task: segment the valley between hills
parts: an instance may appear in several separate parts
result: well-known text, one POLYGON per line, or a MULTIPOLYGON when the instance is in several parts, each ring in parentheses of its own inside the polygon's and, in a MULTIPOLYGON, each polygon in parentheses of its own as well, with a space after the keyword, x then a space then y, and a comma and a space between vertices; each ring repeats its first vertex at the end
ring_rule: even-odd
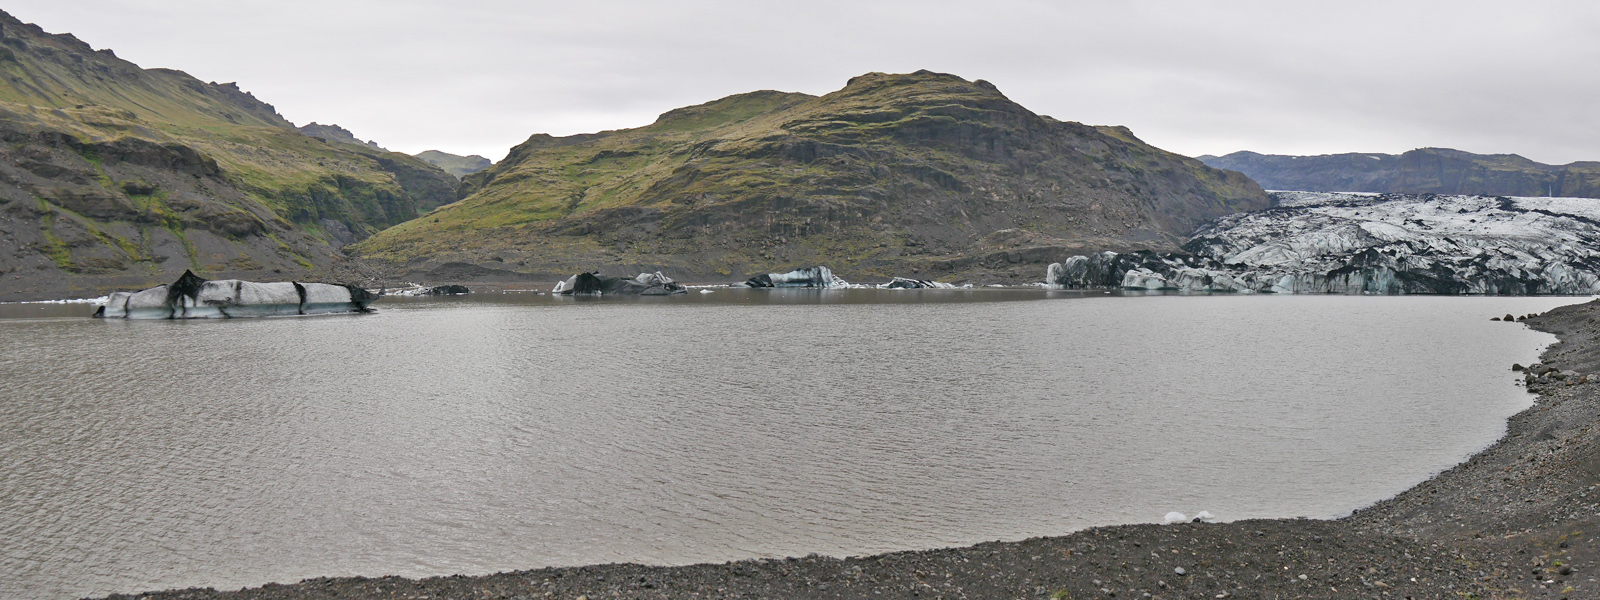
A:
MULTIPOLYGON (((1066 286, 1243 291, 1341 291, 1357 293, 1582 292, 1596 286, 1587 252, 1561 246, 1532 261, 1517 240, 1539 235, 1526 227, 1461 246, 1454 238, 1433 239, 1411 221, 1353 221, 1308 234, 1262 189, 1392 194, 1383 198, 1428 203, 1431 193, 1469 197, 1600 196, 1596 163, 1545 165, 1513 155, 1480 155, 1434 147, 1395 155, 1270 156, 1247 152, 1190 158, 1150 146, 1125 127, 1088 125, 1033 113, 988 82, 933 72, 863 74, 827 95, 758 90, 666 112, 648 126, 560 137, 534 133, 499 162, 431 150, 407 156, 334 124, 293 125, 237 84, 205 83, 172 69, 144 69, 66 34, 51 34, 0 13, 0 216, 0 301, 90 297, 169 282, 188 269, 207 279, 333 280, 382 289, 416 283, 541 289, 583 271, 619 275, 658 271, 688 283, 725 283, 822 264, 851 281, 885 281, 898 276, 960 285, 1048 283, 1066 286), (1061 278, 1048 265, 1073 261, 1098 256, 1094 274, 1061 278), (1295 235, 1335 239, 1351 256, 1329 256, 1295 235), (1248 258, 1275 255, 1271 248, 1298 248, 1290 262, 1259 264, 1248 258), (1489 266, 1474 247, 1509 253, 1489 266), (1456 247, 1448 264, 1438 261, 1438 244, 1456 247), (1358 257, 1354 248, 1390 248, 1358 257)), ((1588 209, 1569 203, 1534 211, 1588 237, 1588 209)), ((1464 212, 1453 228, 1470 232, 1482 214, 1464 212)))
MULTIPOLYGON (((860 74, 826 95, 759 90, 668 111, 647 126, 560 137, 534 133, 499 162, 431 150, 409 156, 333 124, 293 124, 236 83, 204 82, 178 70, 141 67, 67 34, 55 34, 0 14, 0 301, 89 297, 170 282, 188 270, 211 279, 339 281, 378 289, 405 283, 540 287, 580 272, 662 271, 682 281, 720 283, 822 264, 857 282, 901 276, 955 283, 1034 284, 1087 288, 1303 293, 1580 294, 1600 290, 1600 215, 1581 199, 1600 197, 1597 163, 1544 165, 1513 155, 1479 155, 1432 147, 1405 153, 1285 157, 1247 153, 1191 158, 1153 147, 1122 126, 1085 124, 1036 114, 984 80, 926 71, 860 74)), ((1522 381, 1540 399, 1513 419, 1502 441, 1431 480, 1342 520, 1292 519, 1100 527, 1065 536, 853 558, 811 557, 665 567, 618 564, 420 579, 344 577, 221 592, 209 588, 143 593, 139 598, 526 597, 1206 597, 1582 597, 1595 589, 1599 433, 1592 424, 1600 408, 1590 375, 1600 370, 1600 305, 1592 303, 1506 319, 1561 336, 1522 381)))

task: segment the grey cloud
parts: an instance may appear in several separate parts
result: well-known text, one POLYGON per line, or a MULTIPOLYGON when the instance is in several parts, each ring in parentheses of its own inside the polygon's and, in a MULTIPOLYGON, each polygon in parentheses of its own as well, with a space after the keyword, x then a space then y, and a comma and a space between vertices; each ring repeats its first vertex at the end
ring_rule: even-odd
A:
POLYGON ((1129 2, 634 2, 301 2, 246 3, 23 0, 8 10, 51 31, 67 31, 145 66, 179 67, 207 80, 238 81, 297 122, 335 122, 389 147, 413 152, 431 148, 496 157, 534 132, 565 134, 641 125, 672 108, 760 88, 825 94, 861 72, 931 69, 991 80, 1017 102, 1060 119, 1127 125, 1150 143, 1182 153, 1400 151, 1423 146, 1450 146, 1478 152, 1516 152, 1547 163, 1600 158, 1600 119, 1589 109, 1600 83, 1586 74, 1600 56, 1600 9, 1587 2, 1129 2))

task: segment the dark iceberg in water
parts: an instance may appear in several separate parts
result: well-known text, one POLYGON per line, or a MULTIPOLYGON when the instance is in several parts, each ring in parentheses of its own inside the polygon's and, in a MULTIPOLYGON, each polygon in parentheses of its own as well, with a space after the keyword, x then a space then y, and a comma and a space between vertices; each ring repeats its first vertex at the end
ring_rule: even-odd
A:
POLYGON ((553 294, 566 295, 582 294, 587 295, 666 295, 686 293, 687 289, 661 273, 641 273, 634 278, 612 277, 605 277, 596 272, 576 274, 564 281, 558 283, 552 291, 553 294))
POLYGON ((809 288, 848 287, 848 283, 835 276, 827 266, 817 266, 799 269, 785 273, 772 273, 757 275, 748 279, 744 285, 753 288, 794 287, 809 288))
POLYGON ((947 283, 928 280, 923 280, 899 277, 893 277, 890 282, 883 284, 877 287, 884 289, 957 289, 958 286, 947 283))
POLYGON ((364 312, 370 311, 367 307, 377 296, 362 288, 345 285, 318 283, 282 282, 261 283, 238 280, 206 280, 187 270, 178 281, 135 292, 116 292, 109 295, 107 303, 95 313, 95 317, 110 318, 151 319, 226 318, 364 312))
POLYGON ((426 295, 438 296, 445 295, 466 295, 470 293, 470 289, 463 285, 457 284, 448 284, 432 287, 425 291, 426 295))

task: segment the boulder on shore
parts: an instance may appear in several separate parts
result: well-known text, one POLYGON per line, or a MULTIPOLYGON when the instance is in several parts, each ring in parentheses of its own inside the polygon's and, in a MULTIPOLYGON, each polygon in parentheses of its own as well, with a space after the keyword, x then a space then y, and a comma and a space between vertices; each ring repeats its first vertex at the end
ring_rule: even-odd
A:
POLYGON ((660 272, 650 273, 641 273, 634 278, 612 277, 605 277, 596 272, 577 273, 564 281, 558 283, 552 290, 553 295, 666 295, 686 293, 687 289, 660 272))
POLYGON ((378 297, 363 288, 339 284, 288 282, 259 283, 240 280, 207 280, 187 271, 175 282, 135 292, 116 292, 109 295, 107 303, 96 311, 95 318, 155 319, 224 318, 368 312, 368 305, 378 297))

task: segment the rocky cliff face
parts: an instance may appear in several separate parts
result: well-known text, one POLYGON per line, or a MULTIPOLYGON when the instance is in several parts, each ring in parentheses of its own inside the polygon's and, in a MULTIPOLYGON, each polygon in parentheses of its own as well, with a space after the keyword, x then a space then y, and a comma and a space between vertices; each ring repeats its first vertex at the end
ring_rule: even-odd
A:
POLYGON ((1600 294, 1600 202, 1591 199, 1472 196, 1275 192, 1276 209, 1225 216, 1200 229, 1179 253, 1109 253, 1074 256, 1047 268, 1046 283, 1063 288, 1105 288, 1290 293, 1407 294, 1600 294))
POLYGON ((1515 155, 1481 155, 1443 148, 1424 148, 1397 155, 1362 153, 1310 156, 1263 155, 1251 152, 1237 152, 1222 157, 1202 156, 1200 160, 1213 167, 1243 172, 1268 189, 1279 190, 1393 193, 1422 193, 1600 198, 1600 162, 1577 162, 1566 165, 1546 165, 1515 155))
POLYGON ((387 150, 379 145, 374 141, 364 141, 359 139, 350 131, 335 124, 324 125, 313 122, 306 125, 298 127, 299 131, 305 135, 329 142, 341 143, 361 146, 375 150, 387 152, 387 150))
POLYGON ((97 51, 68 34, 52 35, 0 12, 0 148, 0 299, 96 294, 115 288, 137 288, 172 280, 188 268, 208 276, 268 279, 305 278, 340 261, 339 247, 454 199, 454 178, 412 157, 355 145, 331 143, 303 135, 267 105, 232 84, 204 83, 173 69, 141 69, 106 50, 97 51))
POLYGON ((821 97, 769 91, 744 94, 669 112, 647 127, 567 137, 533 136, 492 167, 464 178, 460 202, 360 243, 356 251, 424 273, 448 264, 493 268, 502 276, 546 276, 593 268, 630 272, 661 270, 686 277, 715 278, 784 271, 799 265, 824 263, 858 278, 917 273, 924 277, 1004 276, 1050 254, 1039 248, 1174 249, 1198 225, 1223 214, 1266 207, 1267 197, 1248 179, 1144 144, 1124 128, 1089 126, 1040 116, 1011 101, 986 82, 920 71, 909 75, 870 74, 852 79, 844 89, 821 97))

